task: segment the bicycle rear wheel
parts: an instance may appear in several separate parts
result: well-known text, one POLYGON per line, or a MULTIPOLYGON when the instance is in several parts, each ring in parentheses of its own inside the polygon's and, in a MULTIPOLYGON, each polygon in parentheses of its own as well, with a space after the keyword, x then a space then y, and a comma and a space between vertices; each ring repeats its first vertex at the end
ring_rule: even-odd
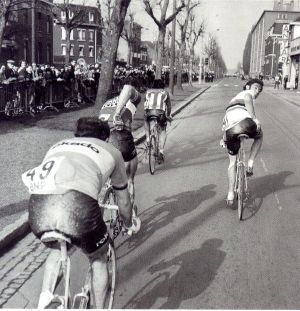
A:
POLYGON ((239 220, 242 220, 244 206, 245 192, 245 168, 243 164, 242 164, 237 168, 238 180, 237 196, 238 202, 238 216, 239 220))
POLYGON ((113 308, 114 296, 116 287, 117 273, 116 255, 114 250, 113 243, 109 242, 107 255, 108 275, 108 288, 106 296, 105 304, 104 308, 107 309, 111 309, 113 308))
POLYGON ((151 135, 150 139, 149 148, 149 169, 151 174, 153 175, 155 171, 156 163, 156 156, 157 158, 156 149, 156 139, 154 135, 151 135))

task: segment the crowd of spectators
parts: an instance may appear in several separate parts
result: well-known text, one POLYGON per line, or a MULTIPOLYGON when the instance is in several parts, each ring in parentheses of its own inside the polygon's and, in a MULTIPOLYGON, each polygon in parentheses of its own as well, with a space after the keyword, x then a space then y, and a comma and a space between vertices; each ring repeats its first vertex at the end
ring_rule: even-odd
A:
MULTIPOLYGON (((88 86, 92 90, 92 94, 96 95, 99 81, 101 65, 97 63, 96 64, 88 65, 83 62, 72 60, 70 64, 58 67, 51 65, 37 65, 36 63, 28 64, 23 60, 19 65, 13 60, 8 60, 6 65, 0 66, 0 86, 11 85, 15 84, 20 85, 27 90, 28 97, 28 106, 31 114, 35 114, 47 107, 46 93, 47 95, 48 85, 60 83, 63 87, 63 98, 75 99, 79 102, 87 102, 91 101, 90 97, 86 96, 86 90, 88 86)), ((135 83, 141 92, 152 86, 155 76, 155 66, 150 65, 137 68, 127 65, 123 66, 117 65, 114 70, 114 76, 112 90, 114 95, 120 91, 123 85, 124 81, 128 81, 128 79, 135 79, 135 83)), ((169 83, 169 69, 164 68, 162 72, 162 78, 167 86, 169 83)), ((188 82, 188 73, 183 71, 182 82, 188 82)), ((175 73, 175 84, 176 82, 176 71, 175 73)), ((197 78, 195 73, 194 79, 197 78)), ((8 97, 5 101, 9 101, 8 97)))

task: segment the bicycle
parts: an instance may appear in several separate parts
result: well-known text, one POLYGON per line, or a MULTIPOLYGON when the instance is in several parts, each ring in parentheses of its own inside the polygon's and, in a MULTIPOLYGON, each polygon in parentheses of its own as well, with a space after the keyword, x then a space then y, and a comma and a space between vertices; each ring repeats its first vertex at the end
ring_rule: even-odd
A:
POLYGON ((239 220, 242 220, 244 206, 245 202, 249 195, 248 191, 248 187, 246 169, 246 159, 244 146, 245 140, 249 138, 249 136, 245 134, 241 134, 237 137, 240 141, 240 148, 237 156, 236 163, 236 169, 235 184, 234 191, 236 195, 238 203, 238 216, 239 220))
MULTIPOLYGON (((90 266, 87 272, 84 284, 82 291, 74 296, 72 305, 70 304, 71 300, 70 285, 70 277, 71 261, 67 251, 68 245, 72 245, 70 238, 59 232, 55 231, 51 231, 43 234, 41 238, 41 242, 58 242, 60 246, 60 251, 61 255, 55 273, 55 277, 52 284, 51 293, 54 293, 62 275, 64 279, 64 288, 63 295, 54 295, 54 297, 47 307, 47 308, 60 309, 66 309, 71 307, 74 309, 86 309, 90 307, 90 266)), ((102 214, 107 227, 109 237, 108 242, 107 260, 109 277, 109 281, 105 304, 105 309, 112 309, 116 284, 117 271, 116 256, 114 246, 114 240, 122 230, 122 222, 119 215, 118 207, 115 203, 115 198, 113 190, 111 186, 108 186, 103 199, 102 204, 99 204, 102 210, 102 214)))
MULTIPOLYGON (((159 145, 161 128, 158 122, 158 116, 151 116, 149 121, 150 125, 150 128, 149 143, 147 147, 148 151, 148 157, 149 169, 152 176, 155 172, 156 164, 161 164, 164 160, 160 155, 159 149, 159 145)), ((167 118, 168 121, 171 122, 171 118, 167 118)))

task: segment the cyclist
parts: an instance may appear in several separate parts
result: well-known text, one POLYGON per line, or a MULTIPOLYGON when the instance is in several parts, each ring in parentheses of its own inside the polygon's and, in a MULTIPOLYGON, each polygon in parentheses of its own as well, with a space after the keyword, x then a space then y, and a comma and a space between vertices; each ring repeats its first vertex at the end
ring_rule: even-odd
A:
POLYGON ((135 80, 127 81, 133 85, 125 84, 119 96, 113 98, 104 103, 100 111, 99 118, 103 121, 107 121, 110 127, 111 133, 109 141, 112 144, 121 151, 125 163, 128 180, 128 188, 131 198, 132 204, 134 203, 135 191, 134 182, 134 178, 137 170, 138 162, 137 154, 132 133, 132 122, 138 105, 141 101, 141 94, 134 88, 135 80))
POLYGON ((146 93, 146 100, 144 104, 145 115, 144 128, 145 128, 147 144, 149 144, 150 130, 150 125, 151 119, 154 116, 158 118, 158 123, 161 129, 159 139, 159 147, 160 159, 164 161, 164 148, 166 140, 166 132, 167 120, 171 121, 171 103, 170 96, 168 92, 164 90, 165 84, 161 79, 155 79, 152 86, 152 89, 149 89, 146 93))
POLYGON ((253 167, 254 161, 261 147, 263 138, 263 134, 260 123, 256 117, 254 106, 254 102, 255 100, 263 90, 263 82, 259 79, 250 79, 247 83, 243 91, 239 93, 230 101, 229 105, 226 109, 226 113, 223 122, 223 129, 224 133, 222 142, 227 146, 229 156, 228 179, 229 183, 228 187, 227 202, 228 205, 232 205, 234 198, 234 189, 236 166, 236 157, 240 147, 240 142, 237 135, 243 134, 247 134, 249 137, 255 139, 252 145, 247 167, 247 175, 249 176, 253 175, 253 167))
MULTIPOLYGON (((136 233, 140 226, 140 219, 132 217, 132 208, 129 193, 127 189, 127 179, 124 162, 119 151, 106 141, 110 133, 108 125, 95 117, 87 117, 78 119, 75 132, 75 138, 65 139, 52 146, 46 154, 40 166, 26 172, 21 176, 31 195, 29 201, 29 224, 34 234, 39 238, 47 231, 56 231, 61 232, 70 238, 73 244, 79 247, 86 255, 90 261, 92 281, 91 288, 96 308, 103 309, 107 287, 108 277, 106 256, 108 235, 107 230, 98 206, 98 196, 105 182, 110 178, 115 191, 120 212, 125 228, 129 229, 136 233)), ((60 255, 59 245, 55 243, 49 243, 45 245, 52 249, 46 261, 42 290, 39 301, 38 308, 45 308, 54 298, 51 292, 51 285, 60 255)))

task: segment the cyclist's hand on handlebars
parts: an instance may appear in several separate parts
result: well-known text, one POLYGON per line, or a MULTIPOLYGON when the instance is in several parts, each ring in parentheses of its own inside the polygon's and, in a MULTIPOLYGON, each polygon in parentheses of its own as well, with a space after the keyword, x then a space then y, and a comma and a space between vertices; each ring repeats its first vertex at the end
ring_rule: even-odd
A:
POLYGON ((126 230, 128 235, 131 236, 132 234, 136 234, 140 229, 141 225, 141 221, 139 217, 133 215, 132 220, 132 225, 130 227, 126 227, 124 223, 124 226, 126 230))
POLYGON ((253 119, 257 126, 258 132, 261 128, 261 125, 259 121, 257 120, 259 119, 254 118, 256 119, 253 119))
POLYGON ((124 125, 124 123, 119 114, 115 114, 113 117, 113 123, 116 128, 117 129, 122 130, 124 125))
POLYGON ((170 124, 173 120, 172 116, 167 116, 166 118, 168 122, 169 120, 170 124))

